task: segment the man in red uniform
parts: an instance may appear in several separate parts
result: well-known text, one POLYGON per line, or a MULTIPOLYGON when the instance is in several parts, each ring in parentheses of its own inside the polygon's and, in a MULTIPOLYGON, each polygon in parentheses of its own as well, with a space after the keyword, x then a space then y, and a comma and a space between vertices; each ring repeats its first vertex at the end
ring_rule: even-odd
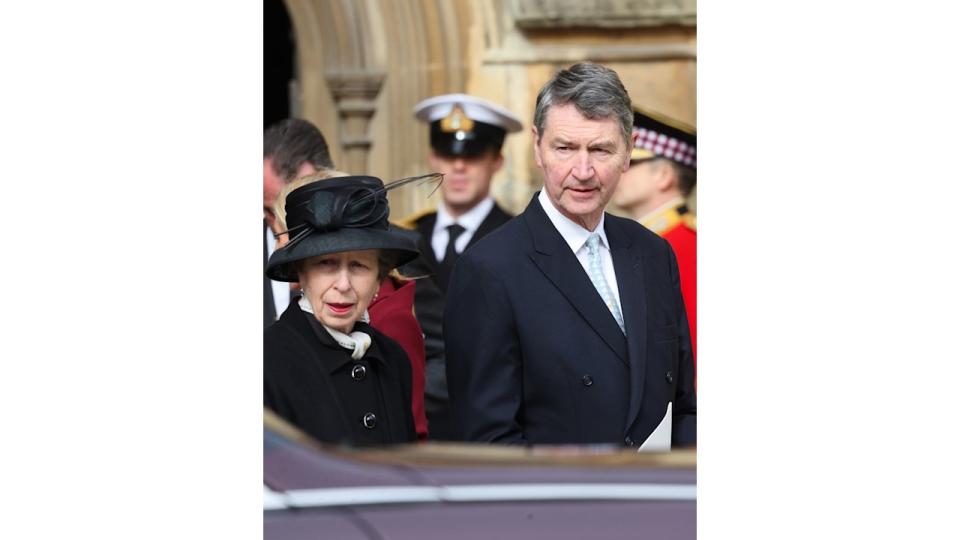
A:
POLYGON ((682 294, 689 324, 693 350, 696 357, 696 216, 688 209, 686 200, 696 183, 696 136, 694 128, 660 115, 635 109, 633 131, 639 135, 631 156, 631 168, 622 176, 612 201, 646 227, 666 239, 674 249, 678 262, 682 294))

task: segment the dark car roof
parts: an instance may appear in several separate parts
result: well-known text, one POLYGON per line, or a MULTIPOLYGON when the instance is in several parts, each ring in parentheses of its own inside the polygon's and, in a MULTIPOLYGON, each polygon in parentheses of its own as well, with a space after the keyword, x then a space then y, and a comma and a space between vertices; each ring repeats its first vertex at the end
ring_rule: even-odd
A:
POLYGON ((267 412, 264 432, 265 538, 456 538, 458 539, 543 536, 569 538, 637 537, 630 524, 645 522, 643 537, 664 538, 695 538, 696 492, 695 455, 692 450, 650 455, 612 447, 545 447, 525 448, 482 445, 432 443, 373 449, 350 449, 319 444, 267 412))

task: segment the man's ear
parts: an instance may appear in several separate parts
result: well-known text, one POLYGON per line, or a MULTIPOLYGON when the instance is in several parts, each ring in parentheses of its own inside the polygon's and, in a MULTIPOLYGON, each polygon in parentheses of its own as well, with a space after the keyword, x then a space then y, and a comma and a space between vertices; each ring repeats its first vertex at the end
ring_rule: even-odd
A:
POLYGON ((540 137, 536 126, 532 126, 531 129, 534 145, 534 154, 535 160, 537 167, 542 169, 543 167, 542 159, 540 151, 540 137))
POLYGON ((632 150, 634 149, 639 135, 636 131, 632 131, 629 140, 629 144, 626 150, 626 158, 622 167, 622 172, 624 173, 628 171, 630 167, 632 150))
POLYGON ((655 172, 655 185, 658 191, 665 192, 678 188, 678 184, 679 180, 676 169, 669 162, 658 160, 657 164, 657 168, 655 172))
POLYGON ((501 169, 503 165, 504 161, 504 157, 503 156, 502 151, 498 151, 494 162, 492 166, 493 172, 495 173, 501 169))
POLYGON ((312 163, 308 161, 304 161, 298 168, 294 180, 319 172, 312 163))

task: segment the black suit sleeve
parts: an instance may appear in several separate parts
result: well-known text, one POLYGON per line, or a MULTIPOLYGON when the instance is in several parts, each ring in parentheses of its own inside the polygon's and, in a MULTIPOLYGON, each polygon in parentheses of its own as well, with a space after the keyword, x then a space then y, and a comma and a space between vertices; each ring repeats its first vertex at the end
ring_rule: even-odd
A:
POLYGON ((455 427, 463 440, 472 441, 524 444, 525 440, 519 420, 522 400, 522 360, 512 306, 506 290, 501 280, 467 254, 459 259, 452 276, 444 316, 444 331, 447 367, 446 371, 451 405, 455 427))
POLYGON ((444 362, 443 321, 444 298, 443 294, 432 278, 423 278, 417 280, 415 292, 415 313, 424 335, 424 340, 427 370, 425 393, 428 399, 434 399, 440 402, 446 402, 448 393, 446 383, 443 376, 444 362))
POLYGON ((674 399, 673 418, 672 445, 678 447, 696 445, 696 399, 694 387, 694 363, 689 326, 681 293, 678 265, 674 251, 668 245, 670 274, 675 302, 677 306, 677 326, 679 334, 678 345, 678 354, 679 362, 674 399))

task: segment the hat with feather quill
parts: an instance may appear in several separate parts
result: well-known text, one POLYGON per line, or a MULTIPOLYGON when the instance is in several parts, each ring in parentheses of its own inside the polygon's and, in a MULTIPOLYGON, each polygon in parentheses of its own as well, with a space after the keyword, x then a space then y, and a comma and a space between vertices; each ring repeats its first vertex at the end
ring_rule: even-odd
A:
POLYGON ((394 228, 389 222, 388 191, 415 182, 442 181, 442 174, 430 174, 395 181, 386 185, 378 178, 370 176, 345 176, 307 184, 290 192, 286 199, 286 220, 290 241, 271 255, 266 268, 266 276, 277 281, 298 282, 298 274, 293 263, 315 256, 350 251, 378 249, 393 268, 417 258, 419 252, 410 236, 394 228))

